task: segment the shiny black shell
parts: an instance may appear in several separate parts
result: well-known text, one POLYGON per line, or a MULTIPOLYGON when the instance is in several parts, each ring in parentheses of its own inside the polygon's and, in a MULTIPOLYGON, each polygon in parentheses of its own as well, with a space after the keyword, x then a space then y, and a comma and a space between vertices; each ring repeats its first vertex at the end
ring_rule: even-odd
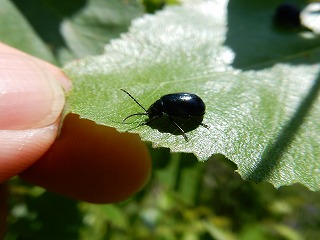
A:
POLYGON ((182 117, 203 116, 205 113, 205 105, 203 101, 200 97, 195 94, 189 93, 175 93, 169 94, 163 96, 158 100, 151 105, 147 111, 149 119, 152 119, 157 117, 161 117, 164 113, 171 117, 182 117))
POLYGON ((279 5, 276 10, 274 16, 274 22, 277 26, 282 28, 289 29, 297 28, 301 27, 301 21, 300 17, 301 11, 298 7, 292 4, 288 3, 284 3, 280 5, 279 5))

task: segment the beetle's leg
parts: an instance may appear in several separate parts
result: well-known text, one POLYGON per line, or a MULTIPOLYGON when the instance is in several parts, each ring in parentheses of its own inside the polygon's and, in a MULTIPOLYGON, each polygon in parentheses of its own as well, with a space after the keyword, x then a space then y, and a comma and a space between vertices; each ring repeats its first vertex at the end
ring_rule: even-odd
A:
POLYGON ((162 116, 157 116, 153 117, 153 118, 146 121, 138 125, 140 126, 147 125, 156 119, 157 119, 162 116))
POLYGON ((129 118, 133 116, 142 115, 147 115, 147 113, 134 113, 136 114, 132 114, 126 117, 122 120, 122 123, 126 123, 124 122, 129 118))
POLYGON ((209 125, 203 124, 205 123, 200 123, 200 125, 208 129, 209 129, 209 125))
POLYGON ((183 129, 175 122, 171 116, 169 116, 170 120, 174 123, 177 128, 179 128, 182 133, 183 136, 186 142, 187 141, 189 140, 183 129))
MULTIPOLYGON (((138 125, 127 130, 125 131, 127 132, 131 130, 135 129, 141 126, 143 126, 149 123, 151 121, 150 120, 143 122, 138 124, 138 125)), ((134 114, 129 116, 130 117, 134 115, 143 115, 145 114, 134 114)), ((123 120, 124 122, 128 117, 123 120)), ((131 124, 130 122, 129 124, 131 124)))
POLYGON ((209 129, 209 126, 199 121, 193 116, 189 116, 190 119, 192 119, 200 125, 208 129, 209 129))

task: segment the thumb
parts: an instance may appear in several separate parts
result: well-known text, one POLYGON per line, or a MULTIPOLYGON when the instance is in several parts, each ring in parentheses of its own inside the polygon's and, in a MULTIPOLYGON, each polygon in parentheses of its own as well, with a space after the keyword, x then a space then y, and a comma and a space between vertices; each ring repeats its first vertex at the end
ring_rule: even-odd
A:
POLYGON ((62 73, 58 74, 59 70, 54 66, 4 45, 0 43, 0 167, 0 182, 22 171, 29 166, 36 160, 50 147, 56 136, 57 132, 58 120, 65 102, 64 91, 60 84, 64 82, 62 73))

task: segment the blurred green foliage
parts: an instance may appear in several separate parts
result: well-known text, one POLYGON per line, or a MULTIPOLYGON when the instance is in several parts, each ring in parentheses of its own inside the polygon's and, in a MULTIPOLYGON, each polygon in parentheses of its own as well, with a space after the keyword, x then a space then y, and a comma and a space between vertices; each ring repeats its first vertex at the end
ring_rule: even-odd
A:
POLYGON ((316 239, 320 234, 320 193, 310 191, 299 185, 274 189, 272 185, 267 183, 257 184, 250 182, 244 182, 235 171, 235 166, 228 160, 218 155, 204 163, 200 163, 190 154, 171 154, 165 149, 155 150, 150 148, 153 158, 154 170, 151 179, 146 187, 132 198, 122 203, 106 205, 98 205, 74 201, 46 191, 36 186, 31 186, 16 179, 11 180, 11 208, 9 220, 9 229, 5 240, 65 239, 98 240, 106 239, 119 240, 125 239, 132 240, 139 239, 172 240, 176 239, 195 240, 216 239, 220 240, 247 239, 261 240, 268 239, 285 239, 289 240, 316 239))
MULTIPOLYGON (((312 239, 319 239, 320 233, 320 192, 309 192, 304 186, 297 185, 275 189, 268 183, 257 184, 243 181, 235 171, 236 167, 228 160, 219 155, 213 157, 204 163, 198 162, 193 155, 185 154, 170 154, 167 149, 161 149, 155 150, 150 148, 153 160, 153 174, 147 186, 140 192, 130 199, 122 203, 106 205, 97 205, 71 200, 26 183, 17 178, 10 180, 10 210, 8 220, 8 230, 5 240, 77 240, 107 240, 142 240, 146 239, 165 240, 204 240, 208 239, 227 240, 244 240, 285 239, 289 240, 312 239)), ((58 29, 62 20, 84 6, 85 1, 75 1, 37 0, 31 1, 13 0, 24 16, 40 37, 50 48, 53 53, 57 53, 61 47, 66 47, 63 39, 58 29)), ((151 13, 163 7, 163 2, 172 4, 172 1, 144 0, 145 11, 151 13)))

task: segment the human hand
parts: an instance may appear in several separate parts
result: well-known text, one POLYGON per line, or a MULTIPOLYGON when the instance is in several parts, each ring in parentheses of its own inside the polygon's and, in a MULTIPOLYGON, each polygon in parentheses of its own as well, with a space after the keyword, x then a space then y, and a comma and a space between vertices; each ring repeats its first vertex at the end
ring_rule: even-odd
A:
MULTIPOLYGON (((65 102, 65 92, 71 88, 71 84, 59 69, 50 64, 0 43, 0 183, 13 176, 18 175, 27 181, 43 187, 51 191, 77 199, 97 203, 106 203, 124 200, 142 188, 150 174, 151 166, 149 153, 145 145, 137 135, 126 133, 119 133, 115 129, 98 125, 91 121, 82 119, 73 114, 69 114, 65 120, 60 134, 57 138, 59 128, 60 118, 65 102)), ((1 201, 6 193, 0 189, 0 208, 4 207, 1 201)))

